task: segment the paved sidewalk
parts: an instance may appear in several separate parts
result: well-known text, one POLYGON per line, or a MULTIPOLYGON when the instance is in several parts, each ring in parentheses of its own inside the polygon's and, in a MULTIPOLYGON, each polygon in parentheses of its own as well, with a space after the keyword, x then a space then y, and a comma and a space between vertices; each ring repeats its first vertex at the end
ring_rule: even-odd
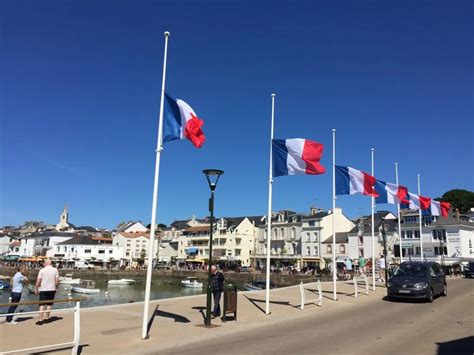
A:
MULTIPOLYGON (((299 286, 271 290, 271 315, 265 315, 265 291, 240 292, 238 296, 238 320, 224 323, 219 319, 213 320, 213 328, 202 328, 206 301, 206 295, 192 296, 152 301, 150 311, 159 306, 151 327, 148 340, 141 340, 141 331, 143 303, 137 303, 89 308, 81 309, 81 342, 83 354, 131 354, 155 352, 191 343, 208 338, 256 328, 269 325, 277 325, 291 319, 313 316, 316 322, 318 314, 328 312, 343 312, 345 307, 355 307, 359 304, 374 301, 384 296, 386 290, 378 286, 376 292, 370 291, 368 296, 364 294, 365 289, 361 285, 358 299, 354 297, 354 287, 352 282, 338 282, 338 302, 332 301, 332 282, 322 283, 323 297, 322 307, 312 304, 306 304, 304 311, 300 309, 300 295, 299 286)), ((56 316, 64 318, 51 323, 40 326, 35 325, 36 317, 22 321, 15 325, 0 324, 0 351, 10 350, 73 341, 73 317, 71 313, 57 313, 56 316)), ((316 283, 306 284, 306 300, 316 299, 316 283)), ((70 349, 53 352, 57 354, 70 354, 70 349)))

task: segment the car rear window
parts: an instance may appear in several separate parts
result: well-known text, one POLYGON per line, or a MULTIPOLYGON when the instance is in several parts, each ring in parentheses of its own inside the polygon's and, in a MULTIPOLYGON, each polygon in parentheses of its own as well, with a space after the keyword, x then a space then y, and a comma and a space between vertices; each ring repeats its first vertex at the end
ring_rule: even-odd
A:
POLYGON ((428 272, 428 268, 426 265, 418 264, 401 264, 396 270, 394 274, 396 276, 413 276, 417 277, 422 276, 426 276, 427 272, 428 272))

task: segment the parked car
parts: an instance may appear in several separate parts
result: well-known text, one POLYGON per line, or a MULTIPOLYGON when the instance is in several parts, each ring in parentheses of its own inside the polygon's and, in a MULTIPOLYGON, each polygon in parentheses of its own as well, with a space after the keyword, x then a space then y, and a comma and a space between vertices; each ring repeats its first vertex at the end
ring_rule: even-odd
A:
POLYGON ((396 270, 388 282, 388 299, 398 298, 421 299, 425 299, 429 302, 433 302, 434 297, 437 295, 447 296, 447 287, 445 274, 437 262, 403 262, 396 270))
POLYGON ((468 278, 474 277, 474 262, 469 262, 467 266, 464 267, 464 275, 467 279, 468 278))
POLYGON ((92 270, 96 267, 94 265, 84 261, 76 261, 74 267, 75 269, 82 270, 92 270))

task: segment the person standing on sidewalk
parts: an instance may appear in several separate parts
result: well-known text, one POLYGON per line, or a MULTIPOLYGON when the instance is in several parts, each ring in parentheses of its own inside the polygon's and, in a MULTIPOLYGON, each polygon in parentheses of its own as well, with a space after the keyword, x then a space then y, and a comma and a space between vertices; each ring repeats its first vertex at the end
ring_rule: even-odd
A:
POLYGON ((359 261, 359 273, 364 276, 365 276, 365 271, 366 261, 364 257, 365 256, 360 256, 359 261))
POLYGON ((225 278, 221 272, 217 271, 217 267, 213 264, 211 267, 211 286, 213 295, 214 305, 212 314, 212 318, 220 317, 221 313, 220 306, 220 300, 224 287, 225 278))
POLYGON ((352 276, 352 260, 350 258, 346 258, 345 260, 346 272, 346 279, 350 280, 352 276))
MULTIPOLYGON (((59 284, 59 275, 58 270, 51 265, 52 263, 50 259, 46 259, 44 263, 44 267, 40 270, 36 281, 35 288, 35 294, 39 294, 39 301, 45 301, 54 300, 56 290, 59 284)), ((48 303, 40 305, 39 309, 40 313, 39 316, 39 321, 36 322, 37 325, 42 325, 47 322, 48 322, 50 314, 51 307, 53 303, 48 303), (46 305, 46 312, 42 312, 45 310, 46 305)))
MULTIPOLYGON (((17 268, 17 273, 13 276, 12 281, 11 303, 16 303, 20 302, 24 285, 28 280, 26 276, 26 267, 22 265, 17 268)), ((6 324, 17 324, 17 322, 13 320, 13 315, 6 316, 6 324)), ((14 313, 18 305, 11 305, 6 313, 14 313)))

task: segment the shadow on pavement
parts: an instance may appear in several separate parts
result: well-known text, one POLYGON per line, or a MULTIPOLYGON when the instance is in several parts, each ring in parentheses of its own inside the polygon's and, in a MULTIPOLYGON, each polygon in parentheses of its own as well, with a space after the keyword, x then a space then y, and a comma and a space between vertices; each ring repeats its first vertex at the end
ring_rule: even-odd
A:
POLYGON ((199 311, 201 314, 203 318, 204 321, 206 318, 206 314, 205 316, 204 309, 205 311, 206 307, 200 306, 194 306, 196 307, 192 307, 192 309, 196 310, 200 310, 199 311))
MULTIPOLYGON (((263 313, 265 314, 265 310, 257 304, 259 303, 265 303, 265 300, 256 299, 250 298, 246 295, 244 297, 248 299, 251 303, 263 313)), ((270 301, 271 304, 284 305, 292 307, 296 307, 292 305, 291 305, 289 301, 270 301)))
POLYGON ((472 355, 474 347, 474 336, 467 337, 458 339, 451 341, 440 343, 436 343, 438 346, 438 350, 437 355, 450 355, 454 354, 459 355, 472 355))

